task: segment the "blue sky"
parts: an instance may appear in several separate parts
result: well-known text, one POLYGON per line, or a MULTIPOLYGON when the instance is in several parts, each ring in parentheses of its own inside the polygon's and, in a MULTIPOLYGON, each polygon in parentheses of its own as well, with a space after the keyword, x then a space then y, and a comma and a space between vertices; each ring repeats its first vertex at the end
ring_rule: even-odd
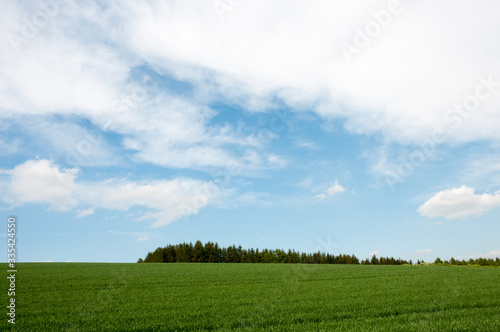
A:
POLYGON ((354 254, 362 259, 373 254, 413 259, 500 257, 500 46, 492 41, 498 39, 498 4, 444 1, 438 4, 427 2, 367 1, 349 5, 342 2, 245 1, 233 2, 220 1, 76 2, 72 0, 2 2, 0 17, 0 206, 6 225, 0 239, 6 248, 8 216, 18 217, 18 261, 133 262, 160 246, 179 242, 213 241, 225 246, 235 244, 250 248, 276 248, 354 254))

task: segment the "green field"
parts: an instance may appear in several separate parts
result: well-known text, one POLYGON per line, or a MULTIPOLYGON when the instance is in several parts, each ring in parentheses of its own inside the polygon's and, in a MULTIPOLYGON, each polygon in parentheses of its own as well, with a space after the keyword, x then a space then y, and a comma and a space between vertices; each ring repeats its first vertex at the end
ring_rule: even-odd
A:
MULTIPOLYGON (((500 331, 500 269, 445 266, 372 266, 288 264, 133 264, 26 263, 18 265, 16 285, 16 331, 200 331, 205 330, 274 331, 360 330, 378 331, 500 331)), ((4 312, 0 330, 8 329, 7 317, 4 312)), ((7 292, 3 291, 3 304, 8 305, 7 292)), ((8 285, 4 277, 2 287, 7 290, 8 285)))

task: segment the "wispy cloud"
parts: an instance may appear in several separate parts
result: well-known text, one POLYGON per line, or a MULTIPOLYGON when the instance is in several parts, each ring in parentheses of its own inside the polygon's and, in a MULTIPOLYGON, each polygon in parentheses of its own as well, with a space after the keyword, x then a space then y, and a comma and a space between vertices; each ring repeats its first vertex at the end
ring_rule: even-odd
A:
POLYGON ((91 207, 77 212, 78 217, 82 217, 93 213, 96 207, 111 210, 119 210, 126 211, 136 205, 144 207, 149 211, 138 220, 151 219, 155 222, 151 225, 158 228, 182 217, 198 213, 199 210, 209 204, 219 190, 213 183, 187 179, 175 179, 167 181, 161 181, 157 180, 143 183, 111 179, 107 181, 94 183, 76 181, 79 173, 79 169, 62 169, 48 160, 30 160, 10 170, 2 171, 10 176, 9 193, 3 200, 9 204, 20 205, 27 203, 39 203, 48 204, 51 208, 56 210, 67 211, 79 206, 91 205, 91 207))
POLYGON ((81 210, 77 211, 77 217, 81 218, 86 216, 93 215, 94 213, 94 209, 92 208, 87 208, 89 209, 81 210))
MULTIPOLYGON (((211 3, 200 1, 196 7, 182 2, 148 3, 110 3, 106 12, 95 2, 83 4, 71 2, 59 8, 57 14, 50 19, 50 29, 44 29, 14 50, 9 38, 1 38, 0 73, 4 79, 0 85, 0 108, 9 111, 0 116, 65 114, 77 116, 88 120, 101 129, 124 135, 123 148, 133 152, 138 160, 169 167, 191 168, 222 167, 235 162, 241 167, 273 167, 273 160, 262 150, 261 164, 242 162, 252 136, 225 125, 210 124, 216 113, 206 106, 208 96, 217 96, 218 101, 251 105, 262 105, 258 111, 266 111, 278 101, 298 111, 311 110, 324 119, 343 119, 348 132, 363 134, 381 133, 388 141, 420 143, 438 126, 452 124, 458 114, 446 112, 456 103, 461 103, 480 76, 489 82, 482 92, 497 93, 500 74, 495 68, 497 57, 492 45, 474 36, 492 36, 500 24, 494 14, 500 5, 494 2, 480 7, 463 1, 462 7, 439 4, 414 3, 411 10, 404 10, 405 19, 395 19, 379 38, 351 64, 346 64, 340 45, 354 36, 356 27, 366 22, 368 3, 317 2, 305 5, 300 2, 278 1, 270 3, 258 1, 247 4, 224 23, 224 29, 211 3), (189 98, 154 81, 150 76, 134 75, 134 69, 146 64, 159 75, 174 78, 191 87, 189 98), (431 10, 449 12, 446 28, 442 29, 442 16, 428 16, 428 24, 420 29, 414 29, 415 20, 431 10), (280 25, 276 24, 273 15, 261 16, 258 26, 252 24, 255 12, 280 13, 280 25), (445 45, 441 41, 452 32, 461 34, 462 38, 445 45), (481 62, 469 55, 470 48, 480 55, 481 62), (471 23, 467 32, 463 31, 464 18, 471 23), (315 20, 303 20, 304 11, 315 20), (79 33, 74 34, 74 23, 78 21, 79 33)), ((498 99, 481 104, 481 110, 463 121, 460 131, 451 132, 447 140, 467 142, 482 139, 500 139, 496 124, 498 120, 498 99)), ((22 27, 17 20, 32 13, 33 7, 17 2, 7 5, 2 30, 22 37, 22 27)), ((308 142, 303 147, 313 147, 308 142)))
POLYGON ((146 237, 142 236, 144 237, 139 237, 135 239, 136 242, 147 241, 149 240, 149 237, 146 237))
POLYGON ((429 255, 432 251, 431 249, 422 249, 418 250, 412 255, 417 257, 429 255))
MULTIPOLYGON (((491 3, 489 8, 474 6, 465 2, 466 12, 444 2, 431 8, 436 12, 453 11, 445 29, 440 28, 443 19, 438 15, 429 17, 429 24, 418 30, 414 30, 414 23, 422 13, 428 13, 432 5, 423 3, 411 4, 411 10, 404 11, 405 19, 397 19, 383 31, 383 38, 378 38, 372 42, 375 46, 367 48, 351 65, 347 65, 339 45, 355 36, 355 27, 366 22, 366 17, 369 13, 367 3, 315 3, 304 6, 301 2, 276 2, 271 3, 254 2, 237 11, 232 19, 224 23, 225 29, 221 29, 216 15, 207 17, 207 5, 202 3, 195 11, 191 6, 166 3, 143 8, 137 5, 125 6, 127 14, 126 29, 130 29, 129 47, 149 56, 161 56, 172 61, 175 66, 162 62, 161 67, 189 80, 196 86, 204 85, 208 81, 199 68, 210 71, 212 86, 219 91, 229 91, 225 96, 234 100, 248 95, 278 97, 292 107, 299 109, 310 108, 325 118, 346 118, 346 127, 350 132, 368 134, 380 132, 389 140, 419 142, 443 122, 442 115, 457 102, 461 102, 468 94, 466 89, 482 75, 494 74, 495 51, 488 52, 492 46, 473 36, 491 34, 493 30, 483 31, 486 21, 491 28, 499 25, 493 13, 500 5, 491 3), (473 30, 460 34, 466 41, 452 42, 453 48, 443 45, 442 38, 451 32, 463 31, 463 18, 479 23, 471 25, 473 30), (282 19, 279 28, 270 17, 263 17, 258 27, 251 24, 255 12, 280 13, 282 19), (467 56, 470 44, 484 57, 484 62, 467 56), (185 37, 181 43, 176 35, 166 36, 159 31, 183 31, 185 37), (305 21, 299 27, 295 24, 303 15, 305 10, 315 21, 305 21), (453 64, 442 66, 442 61, 435 60, 454 58, 453 64), (425 55, 431 49, 436 56, 431 59, 425 55), (162 16, 167 14, 176 19, 164 20, 162 16), (294 57, 283 58, 282 54, 294 53, 294 57), (419 85, 419 93, 415 92, 415 84, 419 85), (379 79, 392 76, 391 80, 379 79), (396 44, 398 52, 392 52, 396 44), (265 57, 260 51, 266 49, 265 57), (297 42, 303 47, 297 49, 297 42)), ((466 141, 489 137, 499 138, 498 133, 485 121, 497 119, 494 103, 481 105, 483 111, 468 120, 460 132, 454 132, 448 139, 466 141)))
POLYGON ((20 152, 21 141, 18 139, 14 139, 9 142, 4 141, 0 139, 0 154, 3 155, 8 155, 20 152))
POLYGON ((317 144, 316 143, 304 140, 296 140, 294 143, 295 146, 299 148, 311 150, 316 150, 319 148, 317 144))
POLYGON ((134 238, 134 242, 144 242, 149 241, 150 238, 155 236, 150 234, 141 232, 132 232, 114 231, 109 231, 108 233, 115 235, 123 236, 129 238, 134 238))
POLYGON ((340 185, 339 186, 338 180, 335 180, 335 183, 332 184, 324 191, 325 192, 312 197, 318 199, 323 200, 328 197, 336 194, 341 193, 345 191, 345 188, 340 185))

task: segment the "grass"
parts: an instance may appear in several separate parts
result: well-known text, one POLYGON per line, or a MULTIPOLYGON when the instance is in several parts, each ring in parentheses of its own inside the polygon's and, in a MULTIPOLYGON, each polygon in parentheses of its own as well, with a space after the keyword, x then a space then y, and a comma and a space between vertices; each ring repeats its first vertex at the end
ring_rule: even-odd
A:
MULTIPOLYGON (((329 331, 333 330, 372 331, 500 331, 500 269, 444 266, 372 266, 273 264, 140 264, 25 263, 18 265, 16 285, 16 329, 24 331, 196 331, 209 330, 232 331, 329 331)), ((6 330, 10 327, 4 312, 0 330, 6 330)), ((7 291, 2 291, 4 308, 8 303, 7 291)), ((7 280, 3 278, 2 289, 8 290, 7 280)))

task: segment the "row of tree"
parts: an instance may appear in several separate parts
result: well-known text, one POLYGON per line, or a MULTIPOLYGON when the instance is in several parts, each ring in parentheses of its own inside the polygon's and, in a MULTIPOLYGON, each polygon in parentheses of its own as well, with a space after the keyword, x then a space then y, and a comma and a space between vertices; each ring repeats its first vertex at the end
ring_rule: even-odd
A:
POLYGON ((442 261, 439 257, 434 261, 435 266, 436 265, 447 265, 468 266, 472 265, 485 266, 499 266, 500 268, 500 258, 496 257, 495 259, 489 258, 480 258, 474 259, 470 258, 469 260, 458 260, 453 258, 453 257, 449 260, 442 261))
POLYGON ((144 260, 141 257, 138 262, 156 263, 161 262, 167 263, 180 262, 217 263, 293 263, 316 264, 343 264, 394 265, 413 264, 411 260, 409 262, 405 260, 386 257, 382 257, 378 258, 374 256, 369 260, 360 261, 355 255, 350 255, 342 254, 336 255, 322 252, 310 253, 302 253, 291 250, 285 251, 281 249, 270 250, 268 249, 261 250, 257 249, 244 249, 240 246, 219 247, 218 243, 208 242, 202 245, 201 241, 197 241, 194 245, 191 243, 184 243, 157 248, 154 252, 149 252, 144 260))
MULTIPOLYGON (((316 264, 351 264, 374 265, 414 265, 413 260, 407 261, 399 258, 387 257, 381 257, 379 258, 374 255, 371 259, 366 259, 361 261, 354 255, 348 255, 342 254, 336 255, 322 252, 310 253, 302 253, 291 250, 285 251, 281 249, 270 250, 268 249, 261 250, 257 249, 244 249, 240 246, 219 247, 218 243, 208 242, 202 245, 201 241, 197 241, 194 245, 191 243, 184 243, 157 248, 154 252, 149 252, 144 260, 141 257, 137 262, 158 263, 188 262, 209 263, 293 263, 316 264)), ((465 260, 458 260, 453 258, 443 261, 439 257, 432 263, 427 263, 420 259, 415 263, 418 265, 428 265, 432 264, 436 265, 468 265, 491 266, 500 266, 500 258, 493 259, 489 258, 481 258, 465 260)))

